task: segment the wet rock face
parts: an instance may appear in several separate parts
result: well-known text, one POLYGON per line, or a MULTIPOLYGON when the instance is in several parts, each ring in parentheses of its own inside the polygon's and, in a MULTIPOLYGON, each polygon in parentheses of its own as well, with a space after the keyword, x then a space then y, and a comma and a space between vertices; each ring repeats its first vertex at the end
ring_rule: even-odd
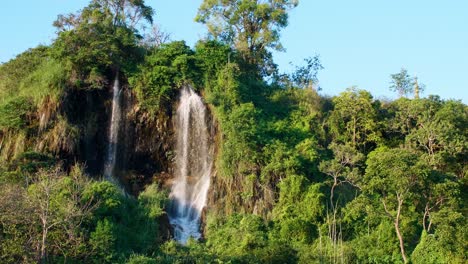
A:
POLYGON ((106 102, 108 98, 108 94, 106 90, 92 90, 70 89, 65 95, 58 110, 65 118, 67 122, 79 128, 79 145, 74 156, 70 157, 60 155, 60 158, 67 160, 70 165, 75 162, 85 163, 87 172, 91 175, 100 175, 103 166, 106 147, 106 137, 107 133, 106 126, 108 117, 106 108, 106 102))
POLYGON ((162 184, 167 175, 171 173, 171 154, 173 135, 173 130, 171 120, 171 112, 169 106, 167 111, 158 113, 153 118, 147 113, 138 108, 134 95, 128 89, 124 92, 123 99, 122 132, 119 139, 121 143, 118 153, 119 163, 119 170, 126 173, 121 174, 121 179, 132 193, 138 192, 151 182, 156 181, 162 184))
MULTIPOLYGON (((116 177, 129 193, 137 194, 148 184, 155 180, 160 181, 160 174, 171 174, 171 155, 173 132, 171 119, 172 113, 172 106, 164 107, 165 111, 151 116, 139 108, 134 95, 123 80, 121 99, 121 118, 119 128, 118 139, 116 145, 116 162, 114 172, 116 177)), ((108 141, 110 118, 112 110, 112 85, 103 89, 70 89, 64 96, 57 111, 71 124, 79 128, 78 145, 73 156, 59 153, 60 159, 70 166, 77 162, 85 164, 87 173, 94 177, 99 177, 103 174, 108 141)))

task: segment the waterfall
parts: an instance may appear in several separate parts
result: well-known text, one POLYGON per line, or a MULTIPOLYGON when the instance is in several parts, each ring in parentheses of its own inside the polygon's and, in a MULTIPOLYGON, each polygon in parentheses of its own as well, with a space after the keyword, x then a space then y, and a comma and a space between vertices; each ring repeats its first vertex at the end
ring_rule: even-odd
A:
POLYGON ((212 163, 212 155, 209 140, 206 116, 206 108, 201 98, 189 87, 184 87, 181 92, 180 102, 175 119, 176 139, 176 161, 175 180, 172 186, 170 197, 172 204, 169 214, 170 222, 174 229, 174 235, 176 240, 184 245, 190 237, 197 239, 201 238, 200 227, 200 220, 202 211, 206 204, 208 188, 209 188, 212 163))
POLYGON ((109 129, 109 141, 107 149, 104 172, 104 177, 110 181, 115 182, 115 179, 113 178, 116 161, 117 151, 118 135, 121 117, 121 106, 120 97, 121 91, 119 83, 119 77, 118 72, 114 80, 111 118, 109 129))

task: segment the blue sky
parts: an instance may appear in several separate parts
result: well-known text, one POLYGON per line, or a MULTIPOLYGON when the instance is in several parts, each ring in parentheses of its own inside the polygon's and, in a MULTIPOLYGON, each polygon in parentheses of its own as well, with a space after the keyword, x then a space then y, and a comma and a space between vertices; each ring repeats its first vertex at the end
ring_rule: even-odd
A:
MULTIPOLYGON (((461 99, 464 103, 468 102, 468 1, 464 0, 386 0, 332 0, 326 1, 302 0, 297 8, 291 11, 289 26, 282 31, 282 42, 287 51, 283 53, 275 53, 275 59, 283 72, 292 71, 289 62, 300 64, 303 58, 319 54, 324 68, 319 75, 322 94, 335 95, 354 85, 369 91, 377 98, 396 98, 396 94, 389 91, 390 74, 398 72, 404 66, 410 74, 418 76, 419 80, 426 85, 426 92, 422 95, 437 94, 446 99, 461 99)), ((41 44, 49 44, 55 35, 52 25, 58 14, 70 13, 78 10, 88 4, 87 0, 25 0, 21 1, 4 1, 0 10, 0 30, 2 38, 0 42, 0 62, 5 62, 28 48, 41 44)), ((204 26, 192 21, 202 0, 146 0, 157 11, 155 22, 171 35, 172 40, 186 40, 191 47, 199 39, 205 36, 204 26)))

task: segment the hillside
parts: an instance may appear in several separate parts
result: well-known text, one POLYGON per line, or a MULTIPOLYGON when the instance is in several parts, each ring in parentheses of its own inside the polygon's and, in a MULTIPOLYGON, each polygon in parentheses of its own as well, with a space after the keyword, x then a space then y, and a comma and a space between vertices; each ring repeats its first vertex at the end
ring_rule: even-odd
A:
POLYGON ((376 100, 369 91, 353 87, 332 98, 318 93, 317 73, 322 68, 318 57, 309 58, 291 74, 280 73, 271 52, 281 48, 279 33, 287 25, 288 11, 297 6, 296 1, 204 1, 198 12, 197 21, 206 25, 211 33, 192 48, 183 41, 165 41, 164 35, 144 36, 140 26, 153 24, 154 10, 143 1, 92 0, 88 6, 74 14, 59 17, 55 23, 58 33, 52 45, 32 48, 0 66, 0 263, 426 263, 466 263, 468 244, 467 210, 468 144, 468 106, 457 100, 444 100, 435 94, 420 98, 420 85, 403 70, 391 76, 393 88, 401 97, 392 101, 376 100))

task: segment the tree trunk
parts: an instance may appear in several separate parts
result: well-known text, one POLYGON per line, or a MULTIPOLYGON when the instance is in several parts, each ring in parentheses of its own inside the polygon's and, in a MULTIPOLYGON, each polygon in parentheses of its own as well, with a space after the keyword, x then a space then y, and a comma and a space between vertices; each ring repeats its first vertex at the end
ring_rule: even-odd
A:
POLYGON ((403 260, 404 260, 404 263, 408 263, 407 258, 405 253, 404 244, 403 238, 399 228, 399 221, 401 210, 401 208, 403 201, 402 197, 399 195, 397 195, 398 201, 397 215, 394 222, 395 230, 397 234, 399 241, 400 248, 403 260))
POLYGON ((404 263, 408 263, 407 260, 407 256, 406 258, 405 252, 403 238, 400 232, 399 227, 399 222, 397 221, 395 221, 395 229, 399 240, 400 248, 403 260, 404 260, 404 263))
POLYGON ((47 230, 48 232, 47 227, 45 223, 43 223, 42 238, 41 244, 40 261, 42 263, 46 263, 46 248, 47 230))
POLYGON ((356 117, 353 117, 353 146, 356 147, 356 124, 357 122, 356 117))
POLYGON ((422 221, 423 229, 423 230, 427 231, 426 222, 426 220, 428 216, 429 212, 429 208, 428 204, 426 204, 424 213, 422 221))
POLYGON ((330 195, 330 201, 331 207, 334 211, 335 210, 334 201, 333 202, 334 194, 334 190, 338 184, 337 179, 338 176, 333 176, 334 180, 333 184, 331 188, 330 195))

